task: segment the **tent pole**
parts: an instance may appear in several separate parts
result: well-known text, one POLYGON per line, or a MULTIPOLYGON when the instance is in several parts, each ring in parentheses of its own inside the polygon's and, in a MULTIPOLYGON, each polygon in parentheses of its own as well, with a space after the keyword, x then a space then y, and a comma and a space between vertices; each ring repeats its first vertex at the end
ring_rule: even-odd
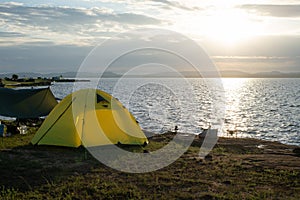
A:
MULTIPOLYGON (((72 104, 73 101, 71 101, 71 102, 66 108, 59 116, 55 121, 42 136, 43 137, 39 137, 41 138, 34 144, 38 144, 44 137, 55 124, 63 115, 68 109, 72 104)), ((75 101, 75 98, 74 99, 75 101)))

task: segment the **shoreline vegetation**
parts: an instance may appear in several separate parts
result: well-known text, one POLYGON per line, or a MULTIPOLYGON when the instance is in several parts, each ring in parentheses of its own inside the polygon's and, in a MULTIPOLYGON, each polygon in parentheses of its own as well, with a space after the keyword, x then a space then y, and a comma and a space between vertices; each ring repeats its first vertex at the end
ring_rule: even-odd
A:
POLYGON ((15 74, 13 74, 11 78, 6 77, 2 79, 0 77, 0 87, 21 87, 40 86, 49 86, 54 82, 89 82, 89 80, 83 80, 67 78, 63 78, 63 76, 60 76, 48 78, 43 77, 31 78, 33 77, 29 78, 25 77, 26 78, 19 78, 19 75, 15 74))
MULTIPOLYGON (((0 138, 0 171, 1 175, 0 182, 0 199, 300 199, 300 150, 298 146, 285 145, 280 143, 247 138, 220 138, 213 149, 205 159, 201 159, 197 156, 204 138, 196 137, 186 153, 173 163, 162 169, 153 172, 137 174, 126 173, 115 170, 106 166, 95 159, 82 147, 78 148, 69 148, 50 146, 32 146, 30 141, 38 127, 30 127, 26 135, 15 134, 10 137, 0 138)), ((134 146, 120 147, 130 152, 151 153, 169 143, 176 134, 169 132, 164 134, 156 135, 149 138, 149 145, 145 147, 134 146)))

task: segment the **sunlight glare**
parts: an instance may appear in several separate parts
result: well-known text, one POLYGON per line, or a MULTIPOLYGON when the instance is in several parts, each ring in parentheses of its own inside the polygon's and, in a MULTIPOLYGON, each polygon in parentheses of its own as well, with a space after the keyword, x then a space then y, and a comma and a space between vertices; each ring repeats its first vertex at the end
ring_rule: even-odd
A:
POLYGON ((237 11, 233 11, 227 10, 229 11, 219 11, 218 15, 212 15, 207 17, 207 30, 205 34, 212 39, 227 45, 234 45, 241 41, 253 36, 259 32, 259 28, 258 25, 254 24, 245 13, 237 11))
POLYGON ((262 22, 258 22, 255 18, 248 13, 238 9, 229 7, 225 8, 215 7, 205 12, 195 16, 194 14, 192 15, 179 16, 176 24, 172 27, 176 30, 184 30, 187 34, 196 35, 208 38, 209 40, 220 43, 221 45, 230 46, 238 45, 242 41, 246 40, 254 36, 262 34, 264 24, 262 22))
POLYGON ((246 130, 245 124, 245 120, 236 113, 240 113, 241 106, 241 102, 243 98, 243 88, 248 84, 251 79, 237 78, 222 78, 222 81, 225 92, 226 102, 226 111, 225 128, 224 133, 228 132, 228 130, 237 131, 237 130, 242 131, 246 130))

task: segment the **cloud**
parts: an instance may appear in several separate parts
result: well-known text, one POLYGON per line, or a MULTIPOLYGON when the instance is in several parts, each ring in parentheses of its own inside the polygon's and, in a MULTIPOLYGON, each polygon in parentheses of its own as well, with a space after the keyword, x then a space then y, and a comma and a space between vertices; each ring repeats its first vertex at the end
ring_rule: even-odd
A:
POLYGON ((278 57, 272 56, 268 57, 264 56, 214 56, 212 57, 215 61, 222 62, 245 62, 254 64, 255 63, 259 63, 263 62, 268 63, 272 62, 273 63, 282 63, 289 62, 292 60, 299 62, 300 61, 300 57, 298 56, 294 56, 278 57))
POLYGON ((114 16, 114 21, 133 24, 160 24, 161 22, 160 20, 150 17, 148 17, 144 15, 137 14, 131 13, 123 13, 114 16))
MULTIPOLYGON (((153 35, 153 33, 146 30, 141 32, 126 33, 104 43, 98 49, 94 49, 91 53, 97 61, 88 58, 86 62, 92 62, 91 67, 84 70, 87 71, 96 71, 101 67, 108 67, 104 64, 110 63, 113 59, 115 61, 109 65, 111 71, 118 71, 125 72, 133 67, 151 63, 158 63, 162 65, 170 66, 179 71, 181 70, 194 69, 194 66, 189 62, 194 61, 193 64, 203 68, 211 69, 214 64, 208 59, 206 54, 197 44, 190 40, 179 35, 159 31, 153 35), (116 54, 120 50, 129 54, 116 54)), ((76 71, 86 57, 92 49, 92 46, 87 47, 71 45, 59 45, 49 42, 33 42, 24 44, 6 47, 0 45, 0 72, 11 71, 25 71, 24 69, 31 71, 76 71)))
POLYGON ((15 32, 8 32, 0 31, 0 36, 3 37, 23 37, 27 35, 21 33, 15 32))
MULTIPOLYGON (((207 41, 203 43, 212 56, 249 56, 254 57, 252 56, 261 57, 279 57, 298 56, 300 51, 300 36, 296 35, 264 35, 260 36, 256 36, 240 42, 233 47, 223 46, 219 43, 214 41, 207 41)), ((300 62, 299 65, 300 67, 300 62)))
POLYGON ((26 22, 35 25, 63 25, 72 25, 76 24, 83 23, 93 24, 96 20, 103 20, 112 21, 131 24, 159 24, 160 20, 144 15, 132 13, 123 13, 119 14, 112 11, 108 9, 102 8, 93 8, 89 9, 85 8, 58 7, 45 6, 39 7, 29 7, 20 5, 10 4, 0 5, 0 16, 8 16, 8 21, 12 22, 16 20, 19 22, 26 22))
POLYGON ((114 34, 135 27, 160 24, 162 21, 151 16, 129 12, 117 13, 110 9, 106 8, 100 8, 96 7, 90 8, 75 8, 67 7, 41 6, 36 7, 32 6, 25 6, 21 4, 9 3, 0 4, 0 25, 3 27, 0 33, 0 37, 12 38, 11 45, 21 42, 20 40, 15 41, 16 37, 24 36, 24 42, 34 40, 54 41, 58 43, 67 43, 72 44, 72 41, 84 40, 89 43, 92 38, 99 37, 106 37, 110 33, 114 34))
POLYGON ((136 0, 113 0, 115 1, 107 0, 83 0, 86 2, 90 4, 91 5, 104 4, 109 5, 107 4, 113 5, 111 4, 115 5, 118 4, 118 6, 124 6, 125 4, 125 9, 136 9, 138 10, 143 9, 147 10, 148 8, 148 11, 152 9, 154 6, 156 10, 160 8, 167 10, 178 9, 189 11, 194 11, 203 9, 194 5, 196 4, 190 4, 188 1, 187 3, 183 1, 177 0, 148 0, 144 1, 136 0))
POLYGON ((194 6, 187 6, 181 3, 181 2, 165 0, 151 0, 149 1, 160 3, 163 5, 163 8, 168 9, 172 9, 174 8, 186 10, 190 11, 201 10, 201 8, 194 6))
POLYGON ((233 70, 249 72, 254 73, 252 72, 267 71, 300 71, 299 65, 300 63, 300 56, 294 56, 278 57, 272 56, 274 57, 252 56, 213 56, 212 58, 220 70, 233 70))
POLYGON ((262 15, 277 17, 300 17, 300 4, 294 5, 275 5, 257 4, 247 4, 239 6, 238 5, 239 8, 247 10, 251 12, 260 13, 258 14, 262 15))
MULTIPOLYGON (((213 64, 207 57, 206 53, 194 42, 180 35, 172 33, 172 32, 156 30, 151 31, 147 30, 141 30, 122 34, 117 37, 102 44, 91 53, 85 64, 89 67, 84 69, 91 71, 97 69, 102 63, 104 65, 109 63, 109 70, 112 71, 124 72, 134 68, 132 67, 150 66, 157 65, 153 63, 156 63, 164 66, 168 66, 179 71, 185 70, 189 71, 193 70, 196 66, 202 69, 213 69, 213 64)), ((101 67, 107 67, 105 66, 100 66, 101 67)))
POLYGON ((85 57, 90 51, 93 47, 83 47, 72 45, 56 45, 52 43, 48 42, 49 43, 29 43, 25 45, 11 46, 8 47, 0 46, 0 72, 24 72, 28 71, 43 72, 57 72, 76 71, 85 57))
MULTIPOLYGON (((91 2, 75 1, 78 3, 55 1, 46 5, 34 0, 23 4, 17 3, 0 3, 0 70, 13 71, 21 71, 41 69, 47 71, 72 71, 76 69, 92 47, 109 38, 121 32, 137 28, 152 27, 174 28, 179 31, 189 34, 189 28, 197 30, 194 36, 198 37, 204 28, 202 21, 218 15, 220 11, 213 6, 209 6, 203 2, 189 3, 181 1, 161 0, 148 0, 143 2, 135 0, 116 1, 112 2, 108 0, 91 0, 91 2), (185 26, 180 26, 182 22, 185 26)), ((231 68, 243 66, 251 70, 254 64, 259 72, 259 67, 282 67, 288 70, 300 69, 300 60, 298 56, 300 51, 300 37, 296 35, 285 36, 284 34, 300 34, 297 25, 300 15, 300 5, 289 5, 284 5, 266 5, 252 4, 240 5, 227 11, 235 11, 242 12, 247 11, 254 14, 250 16, 259 23, 268 25, 269 32, 264 33, 267 35, 242 41, 232 48, 214 41, 203 41, 204 46, 217 63, 231 68), (262 16, 281 17, 277 19, 264 20, 262 16), (281 28, 284 24, 287 28, 281 28), (281 30, 286 31, 283 35, 281 30), (278 34, 272 36, 267 34, 278 34)), ((138 64, 151 59, 155 56, 162 63, 166 60, 171 60, 173 64, 179 67, 183 64, 167 55, 153 55, 147 56, 149 52, 144 55, 136 54, 128 56, 129 60, 134 60, 138 64)), ((188 46, 181 45, 177 48, 181 50, 188 46)), ((127 63, 125 61, 119 65, 127 64, 132 65, 131 61, 127 63)), ((163 37, 165 41, 173 38, 163 37)), ((144 40, 149 40, 146 35, 144 40)), ((220 10, 224 11, 222 5, 220 10)))
POLYGON ((213 43, 205 44, 207 50, 218 67, 222 70, 239 70, 251 72, 264 71, 300 71, 300 57, 298 52, 300 52, 300 36, 269 35, 267 36, 258 36, 254 38, 246 40, 235 46, 230 48, 217 43, 213 43))

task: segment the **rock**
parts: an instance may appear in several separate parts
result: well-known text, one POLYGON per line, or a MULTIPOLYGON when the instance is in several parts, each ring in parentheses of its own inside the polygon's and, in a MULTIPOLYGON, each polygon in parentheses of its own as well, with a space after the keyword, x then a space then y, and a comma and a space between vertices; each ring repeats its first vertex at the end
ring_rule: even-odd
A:
POLYGON ((294 153, 298 155, 300 155, 300 147, 298 147, 294 149, 293 152, 294 153))
POLYGON ((147 150, 143 150, 143 153, 151 153, 147 150))
POLYGON ((205 156, 205 160, 208 161, 212 161, 213 159, 212 155, 209 154, 205 156))

